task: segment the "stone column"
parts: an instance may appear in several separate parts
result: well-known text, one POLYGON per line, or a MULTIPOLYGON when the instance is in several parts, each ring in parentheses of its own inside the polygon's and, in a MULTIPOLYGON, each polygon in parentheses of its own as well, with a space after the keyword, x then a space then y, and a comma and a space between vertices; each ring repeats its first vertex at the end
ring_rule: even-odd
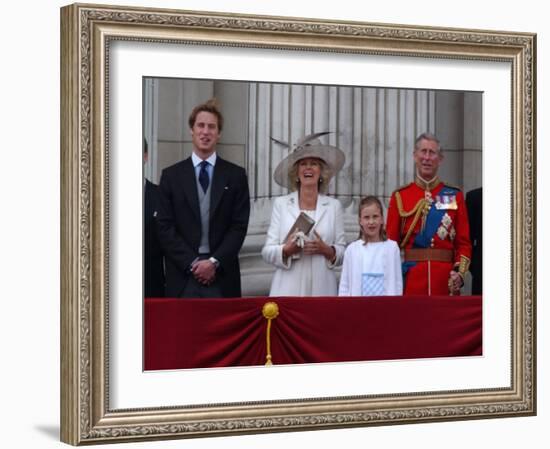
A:
MULTIPOLYGON (((469 190, 481 186, 482 180, 482 94, 474 92, 447 92, 436 92, 436 133, 444 150, 444 159, 440 171, 440 177, 445 181, 462 189, 465 196, 469 190)), ((467 275, 465 281, 464 294, 471 294, 471 277, 467 275)))
POLYGON ((464 94, 464 134, 463 138, 464 146, 463 179, 463 184, 465 193, 475 188, 482 186, 482 95, 479 93, 474 93, 468 92, 464 94))

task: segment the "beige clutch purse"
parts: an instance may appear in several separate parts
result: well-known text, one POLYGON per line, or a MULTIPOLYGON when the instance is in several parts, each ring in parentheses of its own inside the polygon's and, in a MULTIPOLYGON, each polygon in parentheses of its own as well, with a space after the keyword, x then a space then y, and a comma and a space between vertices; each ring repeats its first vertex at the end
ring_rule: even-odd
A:
POLYGON ((302 232, 307 236, 315 223, 315 221, 305 213, 301 212, 297 218, 295 222, 290 229, 284 240, 285 243, 288 240, 289 236, 298 231, 302 232))

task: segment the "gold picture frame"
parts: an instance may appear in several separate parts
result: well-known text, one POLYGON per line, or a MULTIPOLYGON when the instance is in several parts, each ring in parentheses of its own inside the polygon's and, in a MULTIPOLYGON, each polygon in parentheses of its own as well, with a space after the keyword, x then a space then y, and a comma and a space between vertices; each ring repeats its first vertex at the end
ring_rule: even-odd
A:
POLYGON ((536 212, 535 208, 536 150, 535 108, 536 78, 536 38, 534 34, 274 17, 76 4, 61 8, 61 382, 61 440, 74 445, 99 443, 392 424, 532 415, 536 414, 536 212), (349 397, 306 398, 289 400, 134 409, 112 409, 109 404, 109 256, 108 85, 110 44, 118 40, 170 44, 186 42, 222 46, 406 57, 509 62, 512 68, 511 165, 511 248, 511 376, 509 388, 482 389, 349 397))

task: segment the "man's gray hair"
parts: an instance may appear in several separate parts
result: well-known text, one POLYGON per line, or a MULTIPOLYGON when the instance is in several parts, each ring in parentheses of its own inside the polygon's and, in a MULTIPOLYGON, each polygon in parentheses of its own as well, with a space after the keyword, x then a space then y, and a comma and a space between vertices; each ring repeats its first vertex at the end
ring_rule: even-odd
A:
POLYGON ((415 150, 418 149, 420 141, 422 140, 426 140, 435 142, 437 144, 438 150, 441 154, 442 150, 439 139, 433 134, 428 132, 425 132, 421 134, 416 138, 414 145, 415 150))

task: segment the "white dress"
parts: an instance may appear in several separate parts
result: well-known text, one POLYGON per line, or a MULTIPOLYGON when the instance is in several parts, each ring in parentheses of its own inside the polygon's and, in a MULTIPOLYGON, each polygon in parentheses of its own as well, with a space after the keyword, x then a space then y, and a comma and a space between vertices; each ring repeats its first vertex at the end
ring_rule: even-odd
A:
POLYGON ((315 230, 321 237, 325 243, 335 248, 336 258, 332 264, 323 255, 304 255, 300 253, 294 257, 290 257, 283 261, 282 252, 286 235, 300 213, 297 191, 288 195, 276 198, 274 203, 265 245, 262 250, 262 256, 264 261, 276 267, 270 290, 270 296, 337 296, 337 280, 333 268, 341 265, 345 248, 345 239, 342 207, 338 200, 323 195, 319 195, 315 212, 310 215, 315 219, 315 224, 309 235, 312 236, 315 230))
POLYGON ((403 287, 400 252, 399 248, 396 242, 392 240, 388 240, 380 242, 371 242, 365 245, 362 239, 353 242, 346 248, 339 288, 339 296, 371 296, 402 295, 403 287))

